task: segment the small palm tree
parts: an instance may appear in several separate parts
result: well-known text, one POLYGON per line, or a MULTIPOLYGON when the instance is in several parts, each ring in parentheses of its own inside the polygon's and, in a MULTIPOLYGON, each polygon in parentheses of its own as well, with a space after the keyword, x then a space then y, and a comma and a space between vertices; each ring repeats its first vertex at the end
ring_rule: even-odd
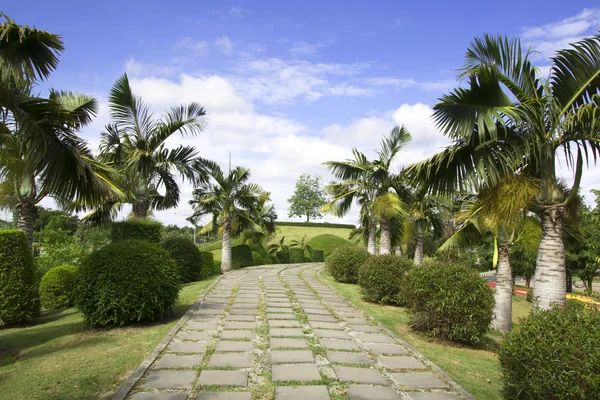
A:
POLYGON ((159 120, 154 120, 149 106, 133 93, 126 73, 114 83, 109 98, 112 122, 101 135, 100 160, 121 171, 120 186, 126 198, 111 198, 85 218, 98 221, 109 219, 120 209, 123 203, 132 203, 134 218, 146 218, 152 209, 162 210, 177 207, 180 197, 180 191, 177 175, 192 182, 197 178, 198 171, 194 167, 198 154, 194 147, 181 145, 173 149, 167 149, 165 142, 175 134, 196 135, 204 130, 206 112, 199 104, 195 103, 173 107, 159 120))
POLYGON ((193 199, 189 202, 194 208, 194 216, 199 217, 205 215, 212 215, 212 221, 203 228, 202 233, 222 228, 222 250, 221 273, 229 272, 232 266, 231 251, 231 231, 238 232, 247 229, 262 231, 261 227, 252 217, 262 200, 269 201, 269 195, 258 184, 248 183, 251 176, 249 169, 238 167, 229 170, 227 174, 223 172, 219 165, 214 162, 206 160, 198 160, 197 165, 198 170, 202 171, 203 178, 197 185, 193 192, 193 199))
MULTIPOLYGON (((275 208, 274 204, 270 202, 267 198, 260 198, 255 208, 250 211, 250 218, 261 230, 245 230, 241 232, 243 238, 242 243, 254 246, 263 244, 271 238, 276 233, 276 227, 275 223, 278 217, 275 208)), ((265 195, 270 197, 270 192, 265 195)))
POLYGON ((269 254, 274 254, 280 251, 289 251, 290 246, 285 243, 285 236, 284 236, 276 243, 271 244, 267 247, 269 254))
POLYGON ((441 236, 444 230, 444 223, 449 214, 447 205, 441 197, 428 195, 421 189, 417 189, 410 197, 407 215, 407 219, 412 226, 411 229, 406 229, 407 233, 414 237, 415 243, 414 264, 419 265, 423 262, 424 254, 425 232, 432 229, 436 237, 441 236))

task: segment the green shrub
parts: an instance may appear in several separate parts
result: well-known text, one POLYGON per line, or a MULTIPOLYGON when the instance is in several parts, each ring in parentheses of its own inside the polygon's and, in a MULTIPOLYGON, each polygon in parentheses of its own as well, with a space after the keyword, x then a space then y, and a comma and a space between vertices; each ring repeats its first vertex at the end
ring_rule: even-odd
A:
POLYGON ((165 315, 176 301, 180 287, 180 279, 175 262, 168 253, 156 244, 140 240, 126 240, 108 245, 91 254, 81 265, 76 293, 76 301, 84 317, 86 324, 92 327, 103 326, 120 326, 139 322, 156 321, 165 315))
POLYGON ((352 229, 356 229, 356 226, 352 224, 344 224, 324 222, 276 222, 276 226, 293 226, 306 227, 329 228, 337 228, 352 229))
POLYGON ((214 256, 212 252, 200 252, 201 265, 200 274, 199 278, 202 280, 206 279, 212 276, 220 274, 220 269, 221 265, 220 261, 215 261, 214 256))
POLYGON ((300 263, 304 263, 304 249, 298 248, 290 248, 289 253, 289 262, 292 264, 300 263))
POLYGON ((325 265, 329 272, 337 281, 347 283, 357 283, 359 269, 371 255, 363 248, 356 246, 346 246, 335 249, 327 258, 325 262, 325 265))
POLYGON ((141 219, 132 219, 128 220, 111 223, 111 241, 116 242, 126 240, 138 239, 156 243, 160 242, 162 225, 156 221, 141 219))
POLYGON ((380 255, 367 258, 365 262, 358 268, 358 283, 364 298, 368 301, 399 305, 404 305, 403 296, 401 296, 400 287, 402 282, 405 278, 406 273, 413 267, 412 261, 406 258, 393 255, 380 255))
POLYGON ((324 260, 324 252, 323 250, 319 250, 313 249, 311 252, 311 261, 314 262, 323 262, 324 260))
POLYGON ((264 263, 263 257, 259 253, 252 251, 252 265, 255 266, 263 265, 264 263))
POLYGON ((27 245, 25 233, 19 230, 5 230, 0 232, 0 321, 4 324, 8 325, 33 321, 39 316, 40 308, 40 301, 38 289, 39 282, 35 270, 31 253, 27 245))
POLYGON ((181 237, 171 237, 162 241, 161 245, 171 256, 175 260, 182 282, 185 283, 196 281, 200 279, 202 265, 202 261, 199 249, 195 246, 193 242, 188 239, 181 237))
POLYGON ((531 303, 532 301, 533 303, 533 288, 529 287, 527 290, 526 300, 531 303))
POLYGON ((248 245, 243 244, 237 245, 232 247, 231 251, 232 261, 232 269, 238 269, 246 267, 253 265, 252 252, 251 248, 248 245))
POLYGON ((470 268, 458 265, 451 265, 438 261, 426 261, 420 267, 411 269, 403 282, 402 289, 409 308, 412 325, 415 329, 427 332, 433 336, 441 337, 446 339, 469 343, 476 343, 480 341, 488 330, 492 319, 494 303, 493 290, 489 287, 488 282, 470 268))
POLYGON ((290 262, 290 255, 289 251, 285 250, 281 250, 276 252, 276 256, 278 259, 280 264, 289 264, 290 262))
POLYGON ((51 269, 43 276, 39 289, 40 293, 41 305, 47 309, 59 309, 71 307, 75 305, 75 290, 77 282, 78 266, 65 264, 51 269))
POLYGON ((504 379, 505 398, 525 399, 588 399, 597 398, 600 391, 600 310, 580 304, 569 304, 565 307, 557 306, 549 310, 534 310, 527 318, 522 318, 505 339, 499 351, 499 359, 504 379))
POLYGON ((277 256, 278 255, 273 254, 269 254, 270 264, 280 264, 281 262, 277 256))

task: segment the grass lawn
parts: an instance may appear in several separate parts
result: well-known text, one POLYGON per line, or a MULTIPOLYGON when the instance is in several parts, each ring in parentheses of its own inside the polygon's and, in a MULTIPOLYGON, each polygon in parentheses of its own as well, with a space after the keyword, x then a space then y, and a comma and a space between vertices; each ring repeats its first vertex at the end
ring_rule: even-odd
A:
POLYGON ((339 247, 347 246, 353 244, 353 243, 341 237, 330 234, 321 234, 311 239, 309 243, 312 248, 324 251, 324 256, 326 257, 331 254, 332 251, 339 247))
POLYGON ((179 299, 173 311, 173 316, 160 323, 141 326, 105 330, 97 329, 91 330, 85 327, 81 314, 74 308, 43 313, 42 317, 36 325, 18 328, 0 329, 0 399, 99 399, 110 398, 120 385, 147 356, 200 295, 215 279, 210 279, 185 285, 181 290, 179 299))
MULTIPOLYGON (((462 346, 449 342, 430 339, 421 334, 412 331, 409 327, 409 318, 404 308, 374 304, 362 301, 358 285, 338 283, 325 271, 321 276, 333 287, 359 307, 366 311, 387 327, 396 333, 417 350, 433 362, 475 397, 479 399, 502 399, 502 385, 500 368, 494 350, 502 339, 502 335, 496 332, 488 334, 486 342, 477 348, 462 346)), ((531 309, 531 303, 528 303, 524 297, 513 296, 513 321, 517 322, 519 318, 528 314, 531 309)))

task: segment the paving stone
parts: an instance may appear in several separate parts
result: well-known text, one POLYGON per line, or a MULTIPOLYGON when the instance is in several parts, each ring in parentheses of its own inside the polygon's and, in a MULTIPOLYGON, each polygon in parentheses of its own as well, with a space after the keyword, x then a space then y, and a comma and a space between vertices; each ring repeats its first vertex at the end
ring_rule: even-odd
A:
POLYGON ((308 342, 304 339, 282 339, 274 338, 270 340, 271 347, 272 349, 283 348, 301 348, 303 349, 308 348, 308 342))
POLYGON ((196 378, 196 373, 193 371, 181 371, 162 370, 158 371, 153 371, 149 372, 143 387, 158 389, 164 388, 185 389, 191 389, 196 378))
POLYGON ((195 330, 199 331, 206 330, 216 330, 218 327, 218 322, 189 322, 183 327, 190 330, 195 330))
POLYGON ((197 308, 200 309, 212 309, 223 310, 227 308, 227 303, 205 302, 207 303, 203 303, 197 308))
POLYGON ((338 350, 351 350, 358 351, 360 350, 359 346, 352 341, 340 340, 324 339, 320 339, 320 342, 323 347, 327 349, 338 350))
POLYGON ((315 321, 322 322, 329 322, 331 323, 338 322, 337 319, 330 315, 317 315, 313 314, 311 315, 307 315, 308 320, 311 322, 315 321))
POLYGON ((139 392, 131 395, 131 400, 186 400, 188 396, 184 393, 157 393, 139 392))
POLYGON ((171 342, 168 348, 168 352, 177 353, 205 353, 207 346, 207 342, 171 342))
POLYGON ((227 341, 218 342, 215 352, 249 352, 254 350, 253 346, 251 342, 227 341))
POLYGON ((251 340, 256 338, 256 334, 254 331, 244 330, 226 330, 228 331, 223 331, 221 334, 221 339, 247 339, 251 340))
POLYGON ((315 333, 317 337, 321 338, 340 339, 344 339, 351 340, 351 337, 345 331, 333 330, 315 329, 314 332, 315 333))
POLYGON ((302 329, 298 328, 272 328, 274 329, 270 329, 270 336, 274 337, 291 336, 304 336, 302 329))
POLYGON ((270 328, 293 327, 301 327, 301 325, 299 321, 295 320, 272 320, 268 322, 270 328))
POLYGON ((320 385, 318 386, 302 386, 298 387, 290 386, 284 386, 276 387, 275 392, 275 400, 304 400, 308 399, 315 400, 328 400, 330 399, 327 387, 328 386, 320 385))
POLYGON ((335 330, 343 330, 344 328, 338 323, 326 322, 314 321, 310 321, 310 325, 314 328, 324 329, 335 330))
POLYGON ((230 315, 225 318, 226 323, 227 322, 234 321, 251 321, 255 322, 256 320, 256 316, 246 315, 230 315))
POLYGON ((281 314, 268 313, 267 316, 267 318, 271 320, 280 319, 284 320, 295 319, 296 317, 294 313, 279 313, 281 314))
POLYGON ((193 315, 191 319, 191 321, 200 322, 219 322, 223 316, 219 315, 193 315))
POLYGON ((362 341, 368 343, 385 343, 392 344, 395 342, 394 341, 390 336, 378 333, 367 333, 359 332, 355 335, 362 341))
POLYGON ((420 361, 412 357, 408 356, 381 356, 376 359, 387 368, 392 369, 422 369, 426 368, 424 364, 420 361))
POLYGON ((405 373, 391 373, 392 377, 401 385, 408 388, 446 388, 449 386, 441 380, 434 374, 430 372, 409 372, 405 373))
POLYGON ((196 309, 198 310, 194 311, 194 314, 199 315, 219 315, 223 313, 223 310, 217 309, 196 309))
POLYGON ((204 341, 211 340, 215 334, 215 331, 180 331, 175 338, 179 340, 188 341, 204 341))
POLYGON ((291 307, 287 308, 283 307, 267 307, 266 310, 267 313, 288 313, 292 312, 292 311, 291 307))
POLYGON ((271 350, 271 359, 274 364, 299 363, 303 363, 307 362, 314 363, 315 361, 313 353, 309 350, 271 350))
POLYGON ((378 370, 374 369, 364 368, 349 367, 339 366, 333 366, 333 368, 340 381, 349 382, 354 382, 368 384, 379 384, 384 385, 388 383, 378 370))
POLYGON ((197 384, 201 386, 247 386, 248 382, 248 373, 244 371, 223 371, 203 370, 201 373, 197 384))
POLYGON ((394 390, 390 388, 378 387, 354 386, 350 386, 348 390, 348 396, 350 400, 396 400, 401 398, 394 390))
POLYGON ((349 352, 327 351, 327 357, 330 361, 334 363, 353 364, 371 364, 371 359, 367 355, 363 353, 349 352))
POLYGON ((213 354, 209 362, 208 367, 223 367, 244 368, 248 368, 252 367, 252 354, 213 354))
POLYGON ((320 315, 331 316, 332 314, 326 309, 322 309, 307 308, 303 308, 304 313, 308 315, 306 316, 313 315, 320 315))
POLYGON ((257 315, 257 310, 247 309, 233 309, 230 311, 230 315, 257 315))
POLYGON ((228 392, 222 391, 224 392, 202 392, 198 394, 197 400, 251 400, 251 392, 228 392))
POLYGON ((232 309, 257 309, 258 307, 258 303, 241 303, 235 302, 233 305, 232 309))
POLYGON ((409 353, 406 348, 402 346, 394 344, 364 344, 369 350, 377 355, 401 355, 409 353))
POLYGON ((256 327, 256 323, 254 322, 226 322, 224 326, 224 329, 228 330, 235 329, 255 329, 256 327))
POLYGON ((411 392, 409 395, 411 399, 416 400, 457 400, 460 398, 456 394, 447 392, 434 392, 436 393, 428 392, 411 392))
POLYGON ((377 333, 381 331, 378 327, 370 325, 361 325, 349 324, 348 327, 354 331, 359 332, 366 332, 377 333))
POLYGON ((282 381, 313 381, 320 380, 321 378, 319 371, 317 367, 313 365, 291 366, 280 365, 276 365, 272 367, 272 378, 273 382, 282 381))
POLYGON ((165 354, 156 364, 156 369, 167 368, 187 368, 191 369, 194 365, 198 365, 202 363, 204 355, 179 355, 165 354))

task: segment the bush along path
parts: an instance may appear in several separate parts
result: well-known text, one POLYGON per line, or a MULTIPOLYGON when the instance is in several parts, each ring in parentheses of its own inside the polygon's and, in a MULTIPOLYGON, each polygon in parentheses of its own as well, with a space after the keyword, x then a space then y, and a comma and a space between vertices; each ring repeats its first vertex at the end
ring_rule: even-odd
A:
POLYGON ((458 399, 471 398, 465 391, 419 354, 415 353, 400 339, 381 327, 368 316, 351 306, 318 278, 323 264, 305 264, 247 268, 228 273, 214 286, 183 326, 126 396, 114 399, 155 400, 245 400, 356 399, 388 400, 397 399, 458 399))

